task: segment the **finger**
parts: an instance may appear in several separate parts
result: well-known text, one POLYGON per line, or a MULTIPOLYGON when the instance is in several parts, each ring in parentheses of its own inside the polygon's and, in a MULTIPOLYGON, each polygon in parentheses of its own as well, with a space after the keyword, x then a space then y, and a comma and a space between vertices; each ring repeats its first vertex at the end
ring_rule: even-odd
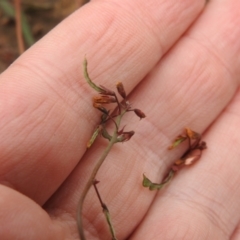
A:
POLYGON ((231 237, 230 240, 238 240, 240 237, 240 226, 238 223, 238 225, 234 231, 234 232, 231 237))
MULTIPOLYGON (((148 194, 140 185, 141 177, 143 172, 151 176, 152 180, 160 181, 167 169, 183 150, 168 152, 167 147, 175 136, 179 134, 183 127, 188 126, 197 131, 204 131, 230 101, 238 88, 239 83, 237 79, 239 62, 236 57, 239 53, 239 45, 237 39, 240 34, 235 26, 236 22, 230 21, 229 17, 238 18, 231 15, 231 3, 221 3, 226 5, 210 6, 200 19, 196 22, 190 30, 164 58, 155 69, 131 95, 130 101, 145 112, 147 116, 146 120, 137 123, 132 118, 128 122, 127 128, 131 130, 131 122, 137 135, 128 143, 124 144, 124 147, 116 145, 109 158, 103 166, 97 177, 100 182, 100 191, 105 198, 111 210, 113 221, 120 238, 126 238, 139 223, 147 212, 149 206, 155 197, 154 193, 148 194), (207 39, 200 44, 196 39, 195 35, 200 36, 204 35, 209 32, 207 39), (229 38, 229 34, 225 34, 230 30, 234 35, 234 39, 229 38), (217 38, 222 40, 220 46, 215 37, 215 32, 219 34, 217 38), (222 59, 227 59, 227 66, 223 64, 222 59), (223 24, 219 20, 219 15, 225 24, 223 29, 223 24), (214 13, 217 8, 217 14, 214 13), (214 34, 210 34, 214 30, 214 34)), ((75 216, 76 204, 81 193, 82 186, 90 174, 91 166, 101 153, 103 145, 95 146, 94 151, 87 154, 76 171, 59 193, 52 201, 49 207, 59 207, 75 216)), ((99 232, 100 238, 104 238, 107 229, 101 230, 104 224, 98 204, 93 192, 90 192, 85 204, 84 215, 86 219, 86 231, 91 231, 92 236, 99 232)), ((141 234, 136 234, 137 238, 141 239, 141 234)))
MULTIPOLYGON (((156 237, 156 234, 161 234, 161 238, 168 238, 181 239, 187 237, 187 239, 194 239, 201 236, 201 239, 228 239, 239 220, 239 216, 233 213, 239 211, 235 203, 239 197, 238 189, 235 184, 239 184, 239 180, 235 175, 233 167, 226 166, 226 159, 234 159, 231 165, 236 168, 239 153, 235 150, 233 155, 229 154, 229 144, 233 139, 237 139, 236 124, 236 118, 230 118, 222 117, 217 129, 210 130, 206 139, 209 149, 204 153, 204 157, 198 165, 187 173, 184 171, 176 178, 174 182, 159 198, 148 213, 146 220, 138 229, 132 239, 137 239, 147 234, 150 239, 156 237), (168 230, 173 222, 175 227, 170 233, 168 230), (230 196, 234 190, 233 198, 230 196), (202 160, 205 167, 201 166, 202 160), (227 127, 231 126, 229 132, 227 127), (223 123, 228 126, 224 127, 223 123), (224 137, 220 135, 224 133, 224 137)), ((240 34, 236 27, 239 20, 238 14, 234 9, 238 3, 235 0, 230 2, 213 2, 196 23, 190 31, 188 37, 195 40, 201 38, 201 34, 208 35, 207 41, 201 41, 201 46, 211 52, 216 60, 214 62, 219 63, 214 68, 220 71, 225 68, 220 74, 211 75, 211 81, 212 87, 208 86, 208 92, 203 92, 206 85, 201 85, 195 93, 191 101, 191 107, 187 107, 188 112, 193 113, 185 116, 185 121, 190 122, 194 119, 194 125, 199 126, 201 128, 205 127, 220 111, 229 100, 236 90, 238 85, 239 51, 239 45, 236 41, 240 34), (204 24, 208 23, 208 31, 204 34, 204 24), (209 34, 214 28, 218 36, 209 34), (195 26, 198 26, 198 30, 194 31, 195 26), (218 41, 218 37, 221 37, 221 42, 218 41), (211 94, 211 97, 205 94, 211 94), (193 118, 196 113, 196 119, 193 118), (201 115, 202 111, 205 116, 201 115)), ((182 117, 174 111, 178 119, 173 121, 173 125, 178 127, 182 117)), ((191 89, 185 92, 191 95, 191 89)), ((198 55, 199 60, 203 55, 198 55)), ((209 63, 208 66, 213 67, 209 63)))
POLYGON ((31 200, 18 192, 7 187, 0 185, 0 196, 1 194, 0 205, 1 209, 0 220, 1 225, 0 232, 1 239, 35 239, 39 240, 54 239, 65 239, 66 234, 62 228, 59 225, 49 218, 46 212, 43 211, 41 207, 31 200))
POLYGON ((130 1, 105 1, 99 1, 91 3, 77 11, 57 27, 48 35, 36 44, 17 60, 6 72, 1 75, 0 100, 0 107, 1 117, 0 121, 1 137, 0 151, 1 177, 1 182, 7 184, 30 197, 41 204, 55 191, 76 165, 79 159, 85 151, 85 145, 95 124, 99 120, 94 118, 96 112, 90 108, 91 103, 85 100, 91 91, 83 79, 82 66, 82 61, 86 53, 89 63, 91 77, 98 83, 104 84, 108 82, 111 86, 117 81, 122 80, 129 91, 142 79, 161 57, 180 36, 203 9, 204 1, 163 1, 135 1, 130 1), (134 14, 132 14, 132 6, 134 6, 134 14))
MULTIPOLYGON (((157 165, 162 164, 172 165, 172 162, 168 160, 179 154, 177 149, 173 152, 169 152, 167 148, 177 134, 181 133, 184 127, 189 127, 199 132, 203 132, 216 118, 231 100, 235 94, 239 86, 239 70, 240 60, 238 56, 240 50, 240 46, 237 40, 240 33, 236 27, 238 20, 238 13, 232 10, 234 4, 224 2, 220 4, 217 1, 216 5, 209 5, 206 10, 193 26, 155 68, 152 72, 150 76, 143 81, 137 90, 142 93, 142 96, 138 93, 132 95, 135 102, 142 106, 147 115, 146 121, 149 121, 154 130, 148 130, 148 136, 145 146, 150 146, 150 150, 157 153, 161 160, 161 164, 157 159, 157 165), (154 139, 151 144, 149 144, 149 139, 154 139), (156 132, 158 132, 158 136, 156 139, 156 132), (218 19, 221 14, 221 21, 218 19), (203 39, 207 34, 208 38, 203 39)), ((158 168, 155 168, 158 176, 160 178, 158 168)), ((146 130, 151 126, 146 126, 146 130)), ((141 136, 145 135, 141 132, 141 136)), ((153 172, 153 176, 157 174, 153 172)))
POLYGON ((139 239, 140 236, 144 238, 153 239, 160 235, 164 239, 236 239, 239 233, 237 228, 240 218, 240 214, 238 214, 240 210, 239 202, 240 194, 239 157, 240 153, 239 148, 240 141, 238 128, 240 117, 240 90, 229 106, 224 111, 204 137, 207 143, 208 148, 204 153, 199 163, 194 167, 181 172, 166 190, 158 195, 151 207, 143 223, 138 229, 131 239, 139 239))

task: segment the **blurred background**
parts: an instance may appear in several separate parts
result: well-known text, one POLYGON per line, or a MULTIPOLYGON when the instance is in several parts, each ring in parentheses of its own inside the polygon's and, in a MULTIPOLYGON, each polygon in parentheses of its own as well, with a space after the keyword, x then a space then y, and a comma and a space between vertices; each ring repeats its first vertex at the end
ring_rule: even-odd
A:
POLYGON ((0 73, 4 71, 14 60, 35 42, 41 38, 65 18, 77 9, 89 1, 90 0, 19 0, 0 0, 0 73))

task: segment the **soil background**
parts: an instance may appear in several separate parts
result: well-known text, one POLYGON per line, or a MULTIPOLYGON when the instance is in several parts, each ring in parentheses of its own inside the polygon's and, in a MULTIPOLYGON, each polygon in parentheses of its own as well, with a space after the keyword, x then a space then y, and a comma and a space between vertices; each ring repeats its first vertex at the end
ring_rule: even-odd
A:
POLYGON ((24 43, 25 49, 29 48, 32 44, 40 39, 65 18, 73 12, 84 4, 88 2, 87 0, 36 0, 38 1, 31 0, 0 0, 0 73, 4 71, 19 55, 18 42, 16 33, 15 8, 14 1, 20 1, 20 9, 22 13, 22 21, 24 17, 28 28, 28 32, 32 38, 32 43, 29 43, 26 39, 25 35, 22 36, 24 43), (10 14, 12 9, 13 13, 14 14, 10 14))

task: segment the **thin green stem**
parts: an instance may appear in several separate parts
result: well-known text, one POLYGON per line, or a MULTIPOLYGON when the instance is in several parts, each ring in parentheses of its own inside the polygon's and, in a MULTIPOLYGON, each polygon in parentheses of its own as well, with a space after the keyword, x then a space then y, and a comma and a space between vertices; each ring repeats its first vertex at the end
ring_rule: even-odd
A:
POLYGON ((81 240, 86 240, 83 227, 83 223, 82 214, 83 204, 87 194, 89 190, 93 184, 97 173, 102 164, 115 143, 118 142, 117 139, 118 133, 117 135, 117 130, 119 127, 121 120, 122 116, 127 112, 125 111, 123 111, 123 113, 117 117, 116 122, 117 126, 110 141, 107 146, 105 150, 98 161, 94 168, 88 181, 85 187, 81 196, 78 204, 77 219, 78 229, 81 240))

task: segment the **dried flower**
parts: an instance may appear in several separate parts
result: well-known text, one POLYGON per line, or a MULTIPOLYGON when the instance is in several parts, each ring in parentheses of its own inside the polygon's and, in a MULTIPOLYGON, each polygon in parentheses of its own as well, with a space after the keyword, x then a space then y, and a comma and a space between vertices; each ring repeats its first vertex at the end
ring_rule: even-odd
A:
POLYGON ((148 187, 150 190, 159 189, 160 189, 170 181, 175 173, 181 169, 182 167, 191 165, 195 162, 200 159, 202 154, 202 150, 207 149, 205 141, 201 141, 201 136, 199 133, 195 132, 188 128, 186 128, 186 136, 180 135, 175 139, 173 143, 168 149, 172 149, 179 145, 184 141, 189 138, 189 147, 187 150, 180 159, 177 159, 171 167, 167 175, 160 184, 152 183, 144 174, 143 179, 143 183, 142 183, 144 187, 148 187), (192 142, 191 140, 196 140, 192 142))
POLYGON ((118 92, 122 97, 124 99, 126 99, 126 93, 124 89, 123 84, 120 82, 119 81, 116 85, 118 92))
POLYGON ((191 139, 197 139, 201 138, 201 135, 199 133, 195 132, 188 128, 186 128, 186 132, 187 136, 191 139))
POLYGON ((98 103, 107 104, 116 102, 116 98, 114 97, 108 96, 102 95, 104 96, 95 96, 93 99, 93 101, 94 103, 98 103))
POLYGON ((101 90, 100 94, 102 94, 111 96, 115 96, 115 92, 111 90, 110 90, 105 87, 101 85, 100 84, 101 90))
MULTIPOLYGON (((177 171, 184 166, 192 165, 195 162, 200 159, 202 152, 202 150, 206 149, 206 143, 203 141, 201 141, 201 136, 199 133, 195 132, 188 128, 186 128, 186 138, 190 139, 189 140, 193 139, 196 141, 191 144, 191 140, 189 143, 189 148, 181 158, 175 161, 172 167, 173 171, 177 171)), ((182 136, 179 138, 180 140, 184 138, 184 136, 182 136)), ((178 146, 180 144, 179 142, 178 146)))
POLYGON ((132 131, 128 131, 130 132, 123 132, 120 134, 119 134, 117 138, 118 142, 124 142, 130 140, 130 139, 134 134, 136 132, 132 131))
POLYGON ((99 103, 94 102, 93 105, 94 108, 96 108, 106 115, 110 114, 108 113, 110 112, 99 103))

